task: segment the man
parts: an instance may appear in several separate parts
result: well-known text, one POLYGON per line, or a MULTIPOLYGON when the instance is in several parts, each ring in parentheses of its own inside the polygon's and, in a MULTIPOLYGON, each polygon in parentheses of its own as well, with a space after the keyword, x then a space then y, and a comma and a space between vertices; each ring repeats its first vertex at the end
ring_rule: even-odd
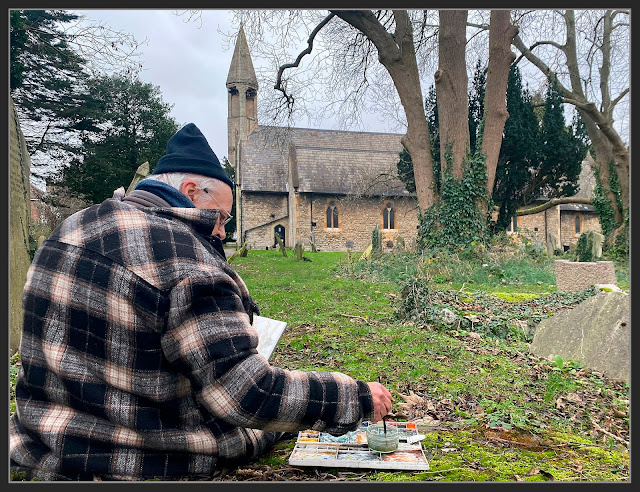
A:
POLYGON ((198 127, 189 123, 172 136, 152 175, 126 197, 122 188, 110 199, 74 214, 62 223, 39 248, 28 273, 23 297, 24 323, 20 352, 22 365, 16 388, 16 412, 10 421, 10 454, 12 470, 43 480, 108 480, 173 479, 211 476, 216 468, 256 457, 286 433, 311 428, 339 435, 358 427, 362 420, 378 421, 391 410, 391 395, 380 383, 357 381, 341 373, 288 371, 270 365, 257 351, 257 335, 250 325, 257 308, 242 280, 226 261, 221 241, 232 204, 232 184, 198 127))

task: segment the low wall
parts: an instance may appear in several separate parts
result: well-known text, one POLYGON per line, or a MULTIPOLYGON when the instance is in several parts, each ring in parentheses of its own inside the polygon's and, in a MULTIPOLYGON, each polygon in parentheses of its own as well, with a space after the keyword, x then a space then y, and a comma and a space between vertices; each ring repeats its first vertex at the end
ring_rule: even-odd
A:
POLYGON ((579 262, 564 260, 556 260, 554 264, 554 268, 556 279, 557 291, 576 291, 585 289, 596 284, 612 284, 617 285, 617 281, 613 261, 579 262))

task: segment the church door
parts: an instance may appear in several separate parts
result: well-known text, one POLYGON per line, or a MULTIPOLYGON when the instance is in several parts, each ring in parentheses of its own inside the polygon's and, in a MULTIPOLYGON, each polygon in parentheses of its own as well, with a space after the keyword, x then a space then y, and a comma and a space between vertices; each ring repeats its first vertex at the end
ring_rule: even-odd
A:
POLYGON ((285 246, 286 244, 286 238, 285 227, 281 225, 277 225, 274 229, 274 247, 278 245, 275 235, 278 235, 282 241, 285 246))

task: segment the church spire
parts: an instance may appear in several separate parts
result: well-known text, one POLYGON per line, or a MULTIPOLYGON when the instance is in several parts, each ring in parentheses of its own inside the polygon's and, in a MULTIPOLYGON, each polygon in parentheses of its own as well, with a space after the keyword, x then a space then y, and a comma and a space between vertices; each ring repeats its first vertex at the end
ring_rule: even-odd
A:
POLYGON ((234 51, 226 83, 227 88, 231 88, 241 84, 245 84, 257 91, 258 85, 257 78, 254 69, 247 42, 244 30, 241 24, 240 29, 237 37, 234 51))

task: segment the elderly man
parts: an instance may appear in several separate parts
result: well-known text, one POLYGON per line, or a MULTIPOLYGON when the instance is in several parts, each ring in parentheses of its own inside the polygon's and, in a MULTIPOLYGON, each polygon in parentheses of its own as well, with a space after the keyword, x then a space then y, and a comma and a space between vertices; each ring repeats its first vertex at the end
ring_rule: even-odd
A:
POLYGON ((10 469, 43 480, 132 480, 207 477, 220 467, 256 457, 286 433, 311 428, 339 435, 358 427, 362 420, 378 421, 391 410, 391 395, 380 383, 355 380, 341 373, 288 371, 272 366, 257 351, 258 337, 251 325, 253 314, 259 312, 243 281, 226 261, 221 241, 225 236, 224 225, 230 217, 233 186, 198 127, 188 123, 169 140, 166 154, 158 162, 153 173, 125 197, 122 188, 110 199, 76 213, 63 222, 39 248, 30 268, 23 296, 24 322, 20 352, 22 365, 16 388, 16 411, 10 422, 10 469))

